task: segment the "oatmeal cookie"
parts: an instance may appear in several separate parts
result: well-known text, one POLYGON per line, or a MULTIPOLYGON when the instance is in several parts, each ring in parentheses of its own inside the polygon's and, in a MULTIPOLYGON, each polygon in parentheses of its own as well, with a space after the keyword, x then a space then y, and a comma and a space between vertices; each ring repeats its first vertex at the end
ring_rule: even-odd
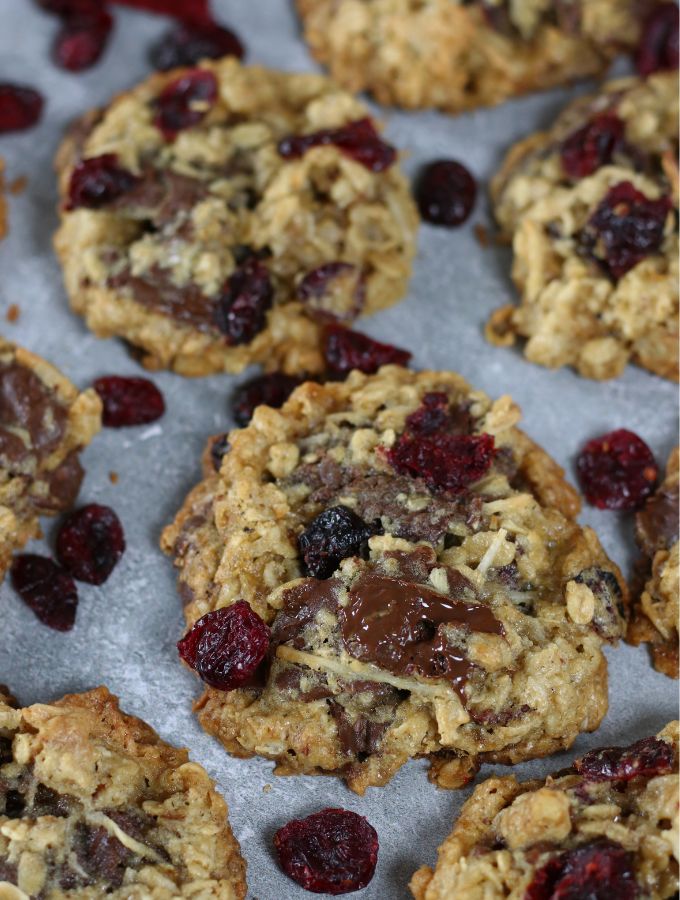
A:
POLYGON ((418 217, 394 149, 382 140, 364 106, 324 77, 241 66, 234 58, 204 62, 200 68, 158 74, 114 100, 106 109, 89 114, 69 132, 56 158, 62 197, 61 222, 55 241, 72 307, 99 337, 120 336, 139 349, 149 368, 169 367, 185 375, 240 371, 253 361, 290 374, 323 370, 320 340, 324 321, 346 322, 389 306, 404 295, 414 253, 418 217))
POLYGON ((570 768, 543 779, 520 783, 512 776, 491 778, 479 785, 464 806, 452 832, 440 848, 436 868, 423 867, 414 875, 410 887, 416 900, 502 900, 549 900, 556 897, 582 898, 609 897, 619 900, 663 900, 678 896, 678 722, 672 722, 656 737, 645 738, 626 748, 614 747, 588 752, 570 768))
POLYGON ((677 447, 671 454, 664 480, 636 516, 636 539, 643 556, 639 566, 638 579, 639 589, 633 592, 632 617, 626 637, 631 644, 649 643, 654 666, 659 671, 673 678, 679 677, 678 634, 680 579, 680 567, 678 534, 679 518, 679 451, 677 447))
POLYGON ((0 699, 0 896, 13 900, 37 896, 52 899, 109 897, 130 900, 163 900, 181 897, 222 900, 242 900, 246 894, 245 865, 227 819, 227 806, 202 767, 189 761, 187 751, 169 746, 145 723, 120 711, 117 699, 104 686, 84 693, 69 695, 56 702, 17 709, 0 699))
POLYGON ((205 453, 205 475, 163 536, 163 548, 175 557, 188 625, 242 599, 271 625, 270 664, 265 684, 226 692, 208 686, 196 707, 202 725, 236 756, 260 755, 276 760, 278 773, 333 773, 343 777, 355 792, 386 783, 410 757, 429 757, 432 779, 445 788, 465 785, 483 761, 512 763, 568 747, 580 731, 596 729, 607 708, 607 677, 602 642, 616 642, 622 632, 626 600, 624 583, 592 531, 575 523, 579 500, 557 464, 516 426, 521 413, 508 396, 494 402, 453 373, 419 372, 388 365, 370 377, 354 371, 345 382, 301 385, 279 411, 260 405, 247 429, 233 431, 216 473, 213 453, 205 453))
POLYGON ((598 94, 576 100, 559 117, 550 131, 533 135, 512 148, 491 185, 495 214, 503 234, 512 241, 514 254, 512 276, 522 298, 519 307, 507 306, 493 314, 486 335, 496 344, 512 344, 517 336, 527 339, 524 350, 528 360, 553 368, 571 364, 584 376, 602 380, 620 375, 629 360, 665 378, 678 380, 678 247, 677 224, 678 188, 677 151, 678 117, 677 73, 665 73, 643 80, 632 78, 611 82, 598 94))
POLYGON ((436 107, 454 113, 499 103, 511 97, 603 72, 620 50, 636 45, 643 11, 652 5, 648 0, 598 0, 561 2, 557 0, 354 0, 296 0, 313 56, 328 66, 336 81, 353 91, 369 90, 379 102, 411 108, 436 107))
POLYGON ((0 578, 10 565, 12 553, 40 534, 39 516, 56 514, 71 507, 77 496, 83 475, 78 455, 100 428, 101 402, 92 388, 80 394, 75 386, 49 363, 0 337, 0 578))

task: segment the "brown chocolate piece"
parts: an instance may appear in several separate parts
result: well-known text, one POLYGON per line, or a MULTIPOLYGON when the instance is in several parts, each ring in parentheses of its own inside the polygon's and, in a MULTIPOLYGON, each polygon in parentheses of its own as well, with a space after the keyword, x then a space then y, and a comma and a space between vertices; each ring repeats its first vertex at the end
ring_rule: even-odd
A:
MULTIPOLYGON (((366 573, 359 578, 349 593, 349 605, 339 610, 344 643, 349 653, 356 658, 374 663, 396 675, 418 675, 431 678, 443 678, 451 682, 457 692, 461 693, 473 665, 460 647, 456 646, 446 632, 446 625, 462 627, 467 632, 481 632, 502 635, 504 630, 489 608, 483 605, 450 598, 423 586, 401 579, 366 573)), ((473 593, 472 586, 460 575, 460 593, 473 593)))
POLYGON ((338 580, 333 578, 324 580, 309 578, 285 592, 284 606, 278 615, 272 627, 271 638, 272 647, 286 642, 298 649, 305 647, 305 640, 302 633, 307 625, 313 623, 319 611, 323 608, 335 609, 337 605, 335 591, 339 584, 338 580))
POLYGON ((679 525, 679 487, 677 483, 668 487, 662 487, 648 499, 644 506, 636 515, 636 540, 642 551, 646 556, 652 559, 657 551, 670 549, 678 541, 679 525))
POLYGON ((135 301, 155 312, 172 317, 179 322, 184 323, 204 332, 218 332, 213 319, 216 301, 208 297, 193 283, 180 288, 173 283, 168 273, 158 266, 154 266, 146 277, 133 276, 128 269, 110 278, 108 282, 109 287, 127 289, 135 301))
POLYGON ((47 457, 58 445, 64 433, 67 420, 67 413, 54 394, 34 372, 14 361, 0 365, 0 462, 12 470, 26 462, 28 455, 33 453, 40 459, 47 457), (29 439, 28 445, 16 430, 26 431, 29 439))

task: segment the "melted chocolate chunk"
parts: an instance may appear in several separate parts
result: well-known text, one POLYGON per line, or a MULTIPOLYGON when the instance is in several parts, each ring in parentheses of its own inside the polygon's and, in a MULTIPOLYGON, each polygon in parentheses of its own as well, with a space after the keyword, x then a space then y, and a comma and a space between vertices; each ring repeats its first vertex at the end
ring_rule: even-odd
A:
POLYGON ((0 365, 0 463, 12 470, 23 464, 32 452, 41 460, 46 458, 58 445, 65 431, 67 419, 67 411, 58 401, 56 397, 34 372, 14 361, 0 365), (29 445, 15 432, 19 429, 28 433, 29 445))
POLYGON ((357 758, 362 761, 378 749, 383 736, 388 727, 388 723, 373 721, 365 715, 358 715, 354 719, 342 705, 334 701, 329 701, 329 709, 337 728, 339 742, 345 754, 357 758))
MULTIPOLYGON (((464 651, 453 643, 446 631, 446 625, 461 628, 466 632, 479 632, 504 635, 503 627, 486 606, 447 597, 421 585, 376 574, 365 574, 360 577, 349 592, 349 605, 339 609, 343 639, 348 652, 356 658, 374 663, 396 675, 417 675, 430 678, 445 678, 461 694, 473 665, 466 657, 464 651)), ((474 595, 472 587, 461 575, 461 594, 474 595)))
POLYGON ((658 550, 668 550, 678 540, 679 500, 678 484, 669 487, 662 487, 647 500, 643 508, 636 513, 636 540, 642 551, 646 556, 652 559, 658 550))
POLYGON ((284 592, 284 605, 273 623, 271 631, 271 648, 283 643, 289 643, 297 649, 303 649, 307 644, 304 634, 305 628, 313 623, 321 609, 337 610, 337 600, 335 596, 335 590, 339 584, 337 578, 320 581, 311 578, 284 592))
POLYGON ((121 288, 129 292, 134 300, 152 311, 168 316, 180 322, 191 326, 202 332, 218 332, 213 320, 216 301, 202 293, 199 287, 192 283, 180 288, 172 282, 169 272, 156 265, 151 268, 143 277, 132 275, 129 269, 108 279, 108 287, 121 288))
POLYGON ((135 860, 134 854, 102 826, 92 826, 82 822, 76 826, 74 844, 78 862, 84 871, 96 882, 102 881, 114 888, 122 886, 126 868, 130 866, 135 860))
POLYGON ((78 451, 74 450, 59 466, 46 477, 48 491, 46 496, 34 496, 33 501, 35 506, 42 511, 49 512, 56 512, 70 509, 76 501, 84 475, 84 471, 78 457, 78 451))

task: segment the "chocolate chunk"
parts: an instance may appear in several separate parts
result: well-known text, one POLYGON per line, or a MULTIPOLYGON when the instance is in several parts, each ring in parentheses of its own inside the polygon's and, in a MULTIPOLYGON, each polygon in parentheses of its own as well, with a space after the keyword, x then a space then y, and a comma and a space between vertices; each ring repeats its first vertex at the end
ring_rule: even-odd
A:
POLYGON ((72 797, 60 793, 39 782, 34 790, 33 801, 30 808, 30 814, 32 818, 48 815, 58 817, 65 817, 69 815, 75 801, 72 797))
POLYGON ((377 750, 384 734, 388 727, 388 723, 374 721, 363 715, 358 715, 354 720, 342 705, 334 701, 329 701, 329 710, 336 724, 339 741, 344 753, 362 761, 377 750))
POLYGON ((310 578, 283 593, 284 605, 274 621, 271 632, 271 647, 284 643, 290 643, 298 649, 302 649, 307 645, 303 633, 306 627, 314 623, 319 612, 324 608, 336 613, 338 605, 335 592, 339 584, 338 579, 330 579, 319 581, 310 578))
POLYGON ((84 475, 84 471, 79 461, 78 450, 74 450, 55 470, 51 472, 47 478, 47 496, 34 495, 33 500, 35 506, 42 512, 57 512, 70 509, 76 501, 84 475))
POLYGON ((49 455, 58 445, 65 431, 67 419, 67 411, 59 402, 56 396, 33 371, 14 361, 0 366, 0 462, 11 470, 25 462, 28 455, 32 452, 41 460, 49 455), (19 428, 27 433, 30 443, 26 445, 16 432, 19 428))
POLYGON ((647 500, 643 508, 636 513, 636 540, 642 551, 646 556, 652 559, 657 551, 670 549, 673 544, 678 541, 679 507, 679 486, 676 484, 669 487, 663 486, 647 500))
POLYGON ((84 871, 95 881, 102 881, 112 887, 117 888, 122 885, 126 869, 134 860, 134 854, 102 826, 92 826, 81 822, 75 828, 75 850, 78 862, 84 871))
POLYGON ((156 264, 143 276, 133 276, 129 268, 108 279, 108 287, 124 289, 134 300, 152 311, 168 316, 180 322, 191 326, 202 332, 218 332, 213 320, 216 301, 205 295, 197 285, 191 284, 180 287, 173 283, 169 272, 156 264))

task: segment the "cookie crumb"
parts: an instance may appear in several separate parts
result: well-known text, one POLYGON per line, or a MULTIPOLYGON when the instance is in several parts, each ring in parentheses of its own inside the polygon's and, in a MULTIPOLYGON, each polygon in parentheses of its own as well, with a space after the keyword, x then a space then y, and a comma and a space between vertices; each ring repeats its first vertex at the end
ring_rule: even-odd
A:
POLYGON ((28 180, 27 176, 23 175, 17 177, 10 182, 7 187, 9 193, 16 196, 24 192, 28 184, 28 180))
POLYGON ((20 316, 21 312, 20 307, 16 304, 11 304, 8 308, 6 312, 6 321, 9 323, 16 323, 20 316))
POLYGON ((263 786, 262 791, 262 792, 266 794, 270 793, 272 789, 272 784, 268 783, 263 786))
POLYGON ((112 484, 117 484, 119 479, 119 477, 118 473, 114 471, 110 471, 108 475, 109 479, 112 484))
POLYGON ((490 247, 491 241, 488 229, 481 223, 475 223, 473 230, 476 238, 479 244, 484 248, 490 247))

